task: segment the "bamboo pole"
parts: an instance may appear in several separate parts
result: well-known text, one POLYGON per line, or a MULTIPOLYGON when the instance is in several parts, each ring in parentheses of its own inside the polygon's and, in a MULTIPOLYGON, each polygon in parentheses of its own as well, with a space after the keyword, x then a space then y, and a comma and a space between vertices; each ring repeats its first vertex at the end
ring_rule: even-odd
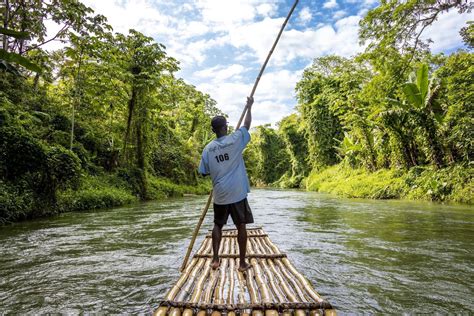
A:
POLYGON ((301 275, 287 258, 282 258, 281 262, 282 261, 288 269, 296 278, 302 284, 304 288, 311 298, 318 302, 322 302, 323 300, 320 295, 316 292, 307 280, 301 275))
POLYGON ((285 277, 287 281, 293 288, 297 295, 297 299, 302 302, 304 302, 308 301, 300 285, 295 279, 292 274, 288 272, 286 267, 282 262, 281 260, 276 260, 277 265, 279 266, 280 270, 285 277))
POLYGON ((255 280, 258 286, 259 292, 260 292, 261 300, 262 303, 269 303, 271 302, 271 298, 270 291, 264 279, 262 270, 257 259, 252 259, 251 262, 253 268, 255 272, 255 280))
POLYGON ((198 221, 198 223, 194 231, 193 236, 187 250, 187 252, 183 261, 180 271, 183 272, 186 267, 187 263, 188 260, 195 242, 197 236, 199 232, 199 230, 206 215, 212 200, 212 189, 211 191, 208 198, 208 199, 201 215, 198 221))
POLYGON ((227 301, 226 299, 227 304, 232 304, 236 303, 234 301, 235 274, 235 270, 234 272, 235 267, 235 263, 234 259, 229 259, 229 284, 227 296, 227 301))
POLYGON ((194 303, 198 303, 200 298, 202 294, 204 283, 206 280, 209 274, 211 267, 209 264, 204 264, 204 268, 197 282, 192 295, 190 299, 190 302, 194 303))
MULTIPOLYGON (((293 5, 284 22, 281 27, 276 39, 257 77, 251 92, 250 98, 253 98, 255 92, 261 77, 272 54, 278 42, 285 27, 298 3, 299 0, 296 0, 293 5)), ((209 208, 212 198, 213 193, 212 189, 209 195, 208 200, 195 229, 189 246, 181 267, 180 271, 184 270, 186 266, 197 236, 199 232, 200 228, 209 208)), ((236 130, 240 127, 242 120, 248 109, 247 103, 236 126, 236 130)))
MULTIPOLYGON (((249 290, 250 298, 251 303, 261 303, 261 298, 260 294, 258 290, 258 285, 257 283, 257 287, 254 282, 255 278, 254 271, 256 263, 256 259, 252 259, 250 263, 252 266, 252 268, 248 269, 245 273, 239 272, 239 274, 246 274, 246 278, 248 290, 249 290)), ((263 312, 260 310, 252 310, 252 316, 263 316, 263 312)), ((247 246, 249 252, 254 253, 255 253, 252 243, 248 243, 247 246)))
MULTIPOLYGON (((244 304, 245 302, 246 293, 248 293, 245 290, 245 279, 243 274, 239 272, 237 274, 237 278, 239 285, 239 289, 238 298, 239 304, 244 304)), ((236 262, 239 259, 235 259, 235 267, 236 266, 238 266, 238 262, 236 262)))
POLYGON ((181 309, 179 308, 171 308, 170 313, 169 311, 168 316, 181 316, 181 309))
POLYGON ((334 309, 327 309, 325 310, 324 311, 324 315, 327 316, 337 316, 336 310, 334 309))
POLYGON ((265 244, 262 239, 263 238, 256 238, 255 240, 258 245, 262 251, 262 253, 266 253, 271 254, 273 253, 272 249, 265 244))
POLYGON ((281 273, 278 271, 273 261, 269 259, 268 264, 270 267, 270 269, 276 277, 279 284, 288 299, 288 301, 292 302, 296 302, 298 301, 296 297, 288 284, 285 280, 281 273))
POLYGON ((219 269, 219 277, 216 288, 214 292, 214 297, 213 302, 216 304, 223 304, 224 302, 224 298, 223 300, 224 294, 224 286, 226 278, 227 265, 229 260, 230 259, 222 259, 221 265, 219 269))
POLYGON ((165 298, 167 300, 173 300, 177 294, 178 293, 188 277, 191 270, 195 268, 195 265, 202 259, 193 259, 191 263, 188 267, 182 274, 180 278, 174 286, 168 293, 165 298))
MULTIPOLYGON (((292 279, 290 274, 285 270, 283 264, 282 266, 281 260, 277 260, 277 265, 279 265, 280 269, 280 270, 285 277, 292 286, 294 290, 297 294, 299 297, 300 301, 304 302, 307 300, 306 299, 303 293, 297 283, 292 279)), ((306 311, 302 309, 295 309, 294 312, 294 316, 306 316, 306 311)), ((294 297, 297 299, 299 298, 294 297)))
POLYGON ((211 239, 207 239, 207 238, 203 240, 203 242, 196 253, 205 253, 207 248, 212 246, 212 242, 211 239))
MULTIPOLYGON (((235 266, 235 261, 232 257, 229 260, 229 284, 227 296, 227 304, 232 304, 236 303, 234 298, 235 290, 235 270, 234 272, 235 266)), ((231 239, 230 240, 230 248, 229 252, 233 254, 235 251, 234 238, 233 238, 231 239)))
POLYGON ((282 303, 286 301, 285 295, 284 295, 280 285, 278 281, 275 278, 269 266, 266 261, 268 260, 261 260, 260 263, 262 267, 262 269, 266 277, 269 288, 273 294, 275 301, 282 303))
POLYGON ((200 259, 204 259, 199 261, 195 268, 190 271, 189 276, 186 281, 186 282, 179 293, 177 295, 175 299, 177 301, 183 301, 189 296, 193 286, 198 274, 201 270, 207 260, 203 258, 200 259))
POLYGON ((219 270, 212 270, 211 273, 211 277, 206 290, 204 291, 203 300, 204 303, 210 303, 212 298, 213 292, 215 288, 218 277, 219 270))
MULTIPOLYGON (((253 269, 250 269, 246 271, 246 280, 249 293, 250 297, 251 303, 254 303, 259 304, 260 302, 259 292, 258 292, 253 280, 254 280, 254 274, 252 270, 253 269)), ((252 316, 263 316, 263 314, 261 310, 252 310, 252 316)), ((243 272, 239 272, 240 275, 243 272)))
POLYGON ((259 249, 258 245, 255 238, 249 238, 247 244, 250 245, 251 245, 253 250, 253 254, 266 254, 260 250, 262 249, 259 249))
POLYGON ((323 316, 323 314, 319 311, 321 310, 311 310, 309 314, 309 316, 323 316))
POLYGON ((270 247, 273 251, 273 253, 277 254, 281 254, 281 253, 277 246, 271 241, 269 237, 264 237, 264 240, 268 247, 270 247))

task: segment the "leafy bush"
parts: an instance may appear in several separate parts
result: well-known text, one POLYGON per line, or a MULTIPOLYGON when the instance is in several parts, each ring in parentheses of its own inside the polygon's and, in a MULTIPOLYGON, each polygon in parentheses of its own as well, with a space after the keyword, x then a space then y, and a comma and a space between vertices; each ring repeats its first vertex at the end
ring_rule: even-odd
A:
POLYGON ((34 196, 33 192, 29 191, 24 191, 20 193, 19 187, 10 185, 0 180, 0 224, 11 222, 30 217, 31 214, 34 209, 34 196))
POLYGON ((364 169, 353 169, 340 164, 323 170, 314 170, 305 181, 307 190, 331 193, 348 197, 371 198, 381 199, 398 198, 417 199, 435 201, 450 201, 474 204, 472 174, 474 174, 472 168, 459 165, 443 169, 437 169, 433 167, 412 167, 408 172, 400 170, 388 169, 382 169, 375 172, 370 172, 364 169))
POLYGON ((359 197, 383 199, 400 198, 404 191, 404 181, 400 178, 401 174, 398 170, 382 169, 372 173, 364 169, 353 169, 345 167, 341 164, 319 171, 313 171, 306 181, 306 187, 308 190, 332 193, 348 197, 359 197))
POLYGON ((13 181, 26 174, 36 172, 46 166, 47 156, 44 146, 30 134, 20 127, 10 126, 8 127, 0 127, 0 177, 13 181))
POLYGON ((98 188, 87 188, 76 191, 69 190, 60 194, 58 201, 58 207, 62 212, 69 211, 78 211, 94 209, 108 208, 130 204, 137 201, 137 198, 132 195, 126 190, 113 187, 104 187, 98 188))
POLYGON ((60 193, 58 197, 58 208, 61 212, 70 211, 80 211, 84 210, 106 208, 130 204, 138 201, 137 197, 133 195, 127 187, 126 183, 118 177, 113 175, 104 175, 100 176, 82 176, 80 187, 75 190, 69 189, 60 193))
POLYGON ((54 189, 58 189, 59 188, 63 189, 72 186, 77 185, 79 178, 80 165, 80 161, 76 154, 71 151, 66 149, 62 147, 50 147, 47 153, 47 170, 48 178, 49 182, 54 189))
POLYGON ((206 194, 210 192, 211 186, 210 181, 200 181, 197 185, 193 186, 188 185, 176 184, 169 180, 164 178, 148 177, 148 194, 147 199, 161 199, 165 197, 172 197, 183 196, 183 194, 206 194))

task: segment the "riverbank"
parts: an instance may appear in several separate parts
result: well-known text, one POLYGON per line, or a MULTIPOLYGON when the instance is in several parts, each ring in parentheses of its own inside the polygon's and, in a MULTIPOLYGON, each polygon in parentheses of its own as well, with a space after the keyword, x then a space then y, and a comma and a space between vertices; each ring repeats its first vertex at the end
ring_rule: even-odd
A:
POLYGON ((303 181, 302 186, 307 190, 334 194, 346 197, 355 198, 386 199, 400 199, 421 200, 445 202, 455 202, 469 204, 474 204, 474 186, 472 176, 474 172, 473 168, 459 165, 437 170, 432 167, 414 167, 409 170, 393 169, 382 169, 375 172, 370 172, 365 169, 354 169, 339 164, 322 170, 315 170, 303 181))
MULTIPOLYGON (((121 174, 103 174, 95 176, 87 175, 82 176, 77 187, 57 192, 56 202, 47 205, 39 203, 33 192, 23 191, 0 180, 0 225, 21 220, 55 215, 66 212, 108 208, 129 205, 140 201, 132 181, 126 181, 121 174)), ((162 200, 171 197, 178 197, 187 194, 203 195, 210 191, 211 185, 208 180, 199 180, 197 185, 175 184, 170 179, 147 176, 147 193, 146 200, 162 200)))

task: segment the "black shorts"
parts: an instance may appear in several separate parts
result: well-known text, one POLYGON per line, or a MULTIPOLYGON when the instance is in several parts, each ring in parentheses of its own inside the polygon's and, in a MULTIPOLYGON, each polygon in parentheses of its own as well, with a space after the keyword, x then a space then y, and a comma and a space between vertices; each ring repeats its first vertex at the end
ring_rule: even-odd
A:
POLYGON ((248 203, 247 198, 235 203, 223 205, 213 203, 214 211, 214 223, 221 226, 227 224, 229 213, 235 225, 253 223, 254 221, 252 213, 250 207, 248 203))

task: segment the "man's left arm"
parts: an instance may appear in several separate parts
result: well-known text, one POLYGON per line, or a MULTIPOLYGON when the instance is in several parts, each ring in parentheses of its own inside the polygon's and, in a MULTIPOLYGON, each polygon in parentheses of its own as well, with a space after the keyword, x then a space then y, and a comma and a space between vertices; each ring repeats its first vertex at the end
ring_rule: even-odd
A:
POLYGON ((252 119, 251 109, 254 101, 253 97, 247 97, 247 106, 246 104, 247 111, 244 122, 243 126, 247 129, 247 132, 250 128, 252 119))

